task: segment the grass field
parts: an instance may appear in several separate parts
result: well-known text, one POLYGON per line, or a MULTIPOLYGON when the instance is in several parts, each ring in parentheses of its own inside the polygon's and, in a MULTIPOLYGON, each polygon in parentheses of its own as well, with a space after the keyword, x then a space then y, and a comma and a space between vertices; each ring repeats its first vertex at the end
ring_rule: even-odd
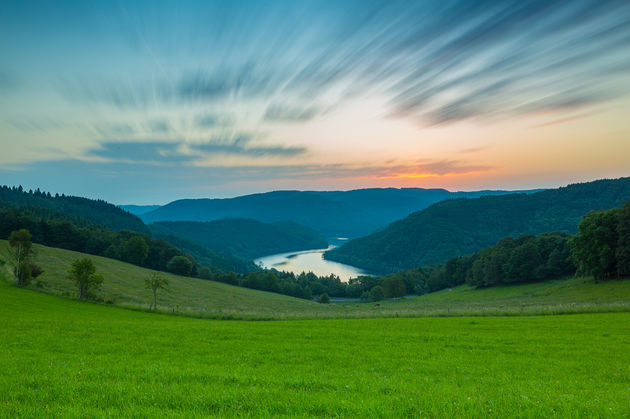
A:
POLYGON ((221 321, 154 314, 80 302, 16 288, 0 282, 0 417, 65 416, 98 417, 103 416, 160 417, 228 416, 427 417, 630 417, 630 313, 579 314, 562 316, 409 318, 266 321, 221 321))
MULTIPOLYGON (((263 292, 216 282, 164 274, 171 281, 171 291, 159 293, 158 306, 162 312, 175 313, 199 317, 227 319, 268 319, 382 317, 443 316, 474 315, 524 315, 630 311, 630 280, 614 280, 596 283, 591 278, 576 278, 521 285, 503 286, 479 290, 463 286, 422 296, 374 303, 353 303, 347 302, 324 305, 273 293, 263 292)), ((99 294, 103 300, 118 306, 140 309, 147 309, 152 298, 151 292, 144 287, 144 280, 151 271, 119 261, 95 256, 86 256, 94 261, 99 273, 104 275, 105 281, 99 294)), ((32 284, 31 288, 41 292, 75 298, 76 292, 74 285, 66 277, 70 264, 76 259, 87 255, 65 250, 34 245, 36 262, 46 270, 39 279, 43 287, 32 284)), ((0 255, 7 255, 7 241, 0 241, 0 255)))

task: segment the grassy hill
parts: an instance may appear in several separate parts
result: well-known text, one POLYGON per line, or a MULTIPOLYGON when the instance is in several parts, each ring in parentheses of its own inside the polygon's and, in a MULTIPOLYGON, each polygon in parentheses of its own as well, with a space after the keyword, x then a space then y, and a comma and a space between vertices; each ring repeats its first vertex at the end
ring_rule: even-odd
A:
POLYGON ((376 273, 386 273, 444 262, 453 257, 467 255, 495 244, 499 240, 507 236, 517 236, 521 234, 538 234, 555 231, 575 233, 581 217, 589 211, 619 207, 625 201, 630 200, 630 178, 621 178, 614 180, 602 180, 542 191, 531 194, 514 194, 498 196, 486 196, 474 199, 453 199, 440 202, 393 223, 385 229, 371 235, 350 241, 339 247, 326 253, 325 258, 359 267, 376 273))
MULTIPOLYGON (((630 373, 630 313, 581 314, 564 316, 349 319, 258 322, 208 320, 145 313, 63 299, 13 287, 0 279, 0 416, 6 417, 272 417, 629 417, 628 380, 630 373)), ((262 293, 254 293, 261 306, 269 302, 262 293)), ((448 297, 440 295, 431 297, 442 301, 448 297)), ((463 289, 459 298, 468 299, 463 289)))
MULTIPOLYGON (((319 304, 274 293, 269 293, 196 278, 183 277, 162 272, 161 274, 170 281, 170 292, 159 293, 158 306, 164 312, 213 317, 240 317, 279 318, 311 313, 313 307, 317 308, 319 304)), ((144 281, 151 271, 147 269, 112 259, 38 245, 34 245, 36 263, 44 269, 44 273, 32 284, 30 288, 47 293, 75 298, 76 294, 76 287, 66 276, 72 262, 78 258, 87 257, 93 261, 97 269, 105 278, 101 291, 97 293, 105 302, 124 307, 141 308, 148 308, 151 292, 144 287, 144 281), (36 286, 38 281, 42 283, 43 287, 36 286)), ((0 253, 6 256, 8 243, 0 240, 0 253)))
MULTIPOLYGON (((274 319, 365 317, 495 315, 522 315, 622 311, 630 311, 630 280, 614 280, 596 283, 591 278, 577 278, 520 285, 502 286, 484 289, 475 289, 465 285, 422 296, 383 301, 377 304, 346 301, 339 301, 326 305, 273 293, 264 292, 200 279, 177 276, 163 273, 171 282, 171 292, 159 293, 158 308, 164 312, 211 318, 274 319)), ((146 309, 151 299, 151 292, 144 288, 144 280, 151 271, 126 263, 106 258, 88 255, 94 262, 99 272, 104 275, 105 281, 99 295, 103 300, 117 306, 146 309)), ((38 279, 42 287, 37 286, 37 281, 30 285, 32 289, 51 294, 75 298, 75 287, 66 277, 70 265, 75 259, 87 256, 81 253, 35 245, 35 261, 46 271, 38 279)), ((6 259, 7 241, 0 241, 0 256, 6 259)))

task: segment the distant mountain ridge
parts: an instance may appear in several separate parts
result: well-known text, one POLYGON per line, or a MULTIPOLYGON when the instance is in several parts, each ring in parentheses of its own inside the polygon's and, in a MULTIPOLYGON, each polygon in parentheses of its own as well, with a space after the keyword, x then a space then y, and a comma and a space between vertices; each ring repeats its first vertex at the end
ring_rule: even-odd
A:
POLYGON ((153 235, 163 237, 170 235, 183 238, 209 248, 244 258, 252 259, 270 254, 327 247, 328 243, 324 237, 309 228, 290 222, 278 222, 269 224, 249 219, 224 219, 208 222, 160 222, 148 225, 153 235))
POLYGON ((157 209, 160 208, 160 205, 118 205, 118 207, 132 214, 137 216, 157 209))
POLYGON ((325 258, 381 273, 390 272, 443 262, 452 257, 469 254, 493 245, 503 237, 524 234, 538 234, 555 231, 575 233, 581 217, 588 211, 618 207, 625 201, 630 200, 630 177, 611 180, 601 180, 542 191, 530 194, 512 194, 500 196, 486 196, 474 199, 456 199, 442 201, 393 223, 383 230, 351 241, 325 254, 325 258))
MULTIPOLYGON (((174 201, 157 209, 140 215, 145 223, 164 221, 212 221, 225 218, 247 218, 267 223, 282 221, 290 221, 311 228, 328 238, 337 237, 360 237, 385 227, 392 222, 444 199, 514 193, 514 191, 492 191, 452 192, 442 189, 402 188, 373 188, 347 191, 278 191, 221 199, 187 199, 174 201)), ((536 191, 519 191, 530 193, 536 191)))

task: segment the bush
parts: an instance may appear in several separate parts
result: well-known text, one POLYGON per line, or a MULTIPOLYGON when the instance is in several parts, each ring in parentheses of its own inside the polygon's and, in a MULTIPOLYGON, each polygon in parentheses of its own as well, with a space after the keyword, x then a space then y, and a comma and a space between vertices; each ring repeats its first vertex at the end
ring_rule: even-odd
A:
POLYGON ((379 301, 383 299, 384 299, 384 293, 383 289, 380 285, 376 285, 378 286, 373 287, 370 292, 370 300, 375 301, 379 301))
POLYGON ((327 293, 323 293, 318 299, 318 302, 324 304, 328 304, 330 301, 330 299, 327 293))
POLYGON ((189 276, 191 273, 193 267, 193 263, 185 256, 175 256, 171 258, 167 265, 167 270, 175 274, 185 276, 189 276))

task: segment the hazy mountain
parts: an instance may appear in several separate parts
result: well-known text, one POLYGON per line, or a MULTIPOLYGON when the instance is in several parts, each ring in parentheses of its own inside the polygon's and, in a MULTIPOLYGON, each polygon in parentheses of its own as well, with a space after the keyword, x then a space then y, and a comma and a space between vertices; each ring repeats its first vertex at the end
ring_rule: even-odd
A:
POLYGON ((527 194, 512 194, 501 196, 486 196, 474 199, 457 199, 440 202, 393 223, 385 229, 365 237, 353 240, 325 254, 326 258, 378 272, 389 272, 436 263, 441 263, 454 256, 469 254, 492 245, 505 236, 515 236, 526 233, 537 234, 554 231, 574 233, 582 216, 589 211, 617 207, 630 198, 630 177, 613 180, 601 180, 527 194))
POLYGON ((161 205, 118 205, 118 207, 128 212, 137 216, 154 210, 161 207, 159 206, 161 205))
POLYGON ((254 219, 263 222, 291 221, 310 228, 329 238, 340 237, 359 237, 385 227, 390 223, 441 200, 459 197, 476 197, 484 195, 500 195, 513 192, 504 191, 450 192, 444 189, 403 188, 375 188, 346 191, 279 191, 222 199, 189 199, 175 201, 139 216, 147 223, 161 221, 209 221, 233 217, 254 219))
POLYGON ((205 247, 245 258, 255 258, 276 253, 327 247, 328 243, 322 235, 310 229, 292 222, 278 222, 269 224, 249 219, 224 219, 210 222, 162 222, 151 224, 149 227, 153 234, 161 236, 172 235, 197 243, 205 247))

